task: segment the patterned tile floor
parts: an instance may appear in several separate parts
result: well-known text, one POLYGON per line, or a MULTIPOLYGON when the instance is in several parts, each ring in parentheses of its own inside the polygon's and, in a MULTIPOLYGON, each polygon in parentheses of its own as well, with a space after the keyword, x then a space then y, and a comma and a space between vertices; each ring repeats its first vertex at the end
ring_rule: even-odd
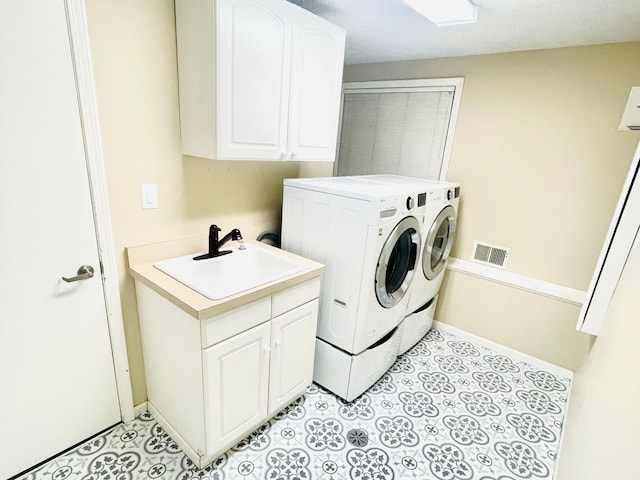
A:
POLYGON ((314 384, 302 398, 281 412, 271 421, 202 471, 198 470, 147 412, 133 422, 121 425, 26 475, 20 480, 139 480, 148 479, 333 480, 346 479, 369 480, 413 479, 456 480, 489 480, 552 479, 570 380, 461 339, 446 331, 433 329, 414 348, 399 358, 387 374, 367 392, 349 404, 314 384))

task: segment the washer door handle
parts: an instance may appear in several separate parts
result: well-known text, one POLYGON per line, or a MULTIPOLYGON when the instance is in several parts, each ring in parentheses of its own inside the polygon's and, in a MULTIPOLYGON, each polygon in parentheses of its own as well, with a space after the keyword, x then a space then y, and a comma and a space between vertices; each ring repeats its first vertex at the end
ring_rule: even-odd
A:
POLYGON ((418 244, 414 242, 412 242, 410 252, 410 257, 408 270, 413 270, 415 269, 418 252, 418 244))

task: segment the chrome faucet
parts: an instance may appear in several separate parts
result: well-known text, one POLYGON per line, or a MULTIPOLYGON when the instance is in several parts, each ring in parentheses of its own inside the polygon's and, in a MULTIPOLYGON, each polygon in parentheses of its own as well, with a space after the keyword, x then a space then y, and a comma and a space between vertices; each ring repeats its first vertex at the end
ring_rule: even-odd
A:
POLYGON ((209 249, 208 253, 194 257, 193 260, 199 260, 212 258, 232 253, 232 250, 226 250, 220 251, 220 248, 226 243, 231 240, 240 242, 239 250, 243 250, 246 248, 243 243, 243 238, 239 229, 235 228, 228 233, 219 240, 219 232, 222 230, 216 225, 214 224, 209 227, 209 249))

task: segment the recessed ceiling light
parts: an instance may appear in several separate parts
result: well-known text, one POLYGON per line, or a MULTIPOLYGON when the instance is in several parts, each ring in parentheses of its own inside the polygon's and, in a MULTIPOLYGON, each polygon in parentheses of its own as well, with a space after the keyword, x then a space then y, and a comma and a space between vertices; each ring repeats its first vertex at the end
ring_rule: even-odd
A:
POLYGON ((403 0, 412 8, 438 26, 459 25, 457 24, 474 23, 477 19, 477 13, 478 7, 468 0, 403 0))

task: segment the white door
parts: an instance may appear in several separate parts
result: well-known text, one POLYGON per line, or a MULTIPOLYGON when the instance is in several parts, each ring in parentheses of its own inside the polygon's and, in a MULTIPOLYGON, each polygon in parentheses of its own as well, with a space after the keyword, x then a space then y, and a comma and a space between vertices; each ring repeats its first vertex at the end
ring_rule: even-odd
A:
POLYGON ((11 0, 2 2, 0 21, 0 434, 0 478, 6 478, 22 471, 120 421, 120 416, 88 180, 64 3, 60 0, 11 0), (93 266, 96 273, 92 278, 68 283, 61 276, 73 277, 81 265, 93 266))
POLYGON ((296 8, 293 48, 291 92, 288 145, 289 158, 293 160, 334 161, 336 156, 337 137, 339 120, 345 40, 345 31, 302 9, 296 8))
POLYGON ((267 411, 269 372, 269 353, 270 323, 266 322, 209 348, 205 350, 203 357, 206 405, 205 412, 207 454, 211 454, 220 449, 229 446, 244 434, 249 432, 267 419, 267 411))
POLYGON ((315 347, 315 341, 318 307, 318 300, 314 300, 279 316, 272 320, 271 337, 271 352, 269 398, 269 416, 273 415, 304 392, 307 386, 312 382, 315 347))

